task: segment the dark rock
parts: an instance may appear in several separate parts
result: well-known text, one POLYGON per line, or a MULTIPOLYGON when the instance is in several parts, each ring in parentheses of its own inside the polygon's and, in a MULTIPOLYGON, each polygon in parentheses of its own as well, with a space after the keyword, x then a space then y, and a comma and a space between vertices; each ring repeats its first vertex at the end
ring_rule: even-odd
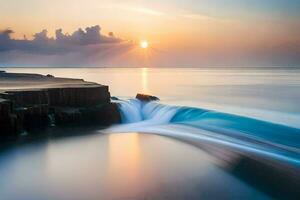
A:
POLYGON ((109 103, 107 104, 102 104, 95 106, 91 107, 75 108, 69 108, 59 107, 55 109, 54 114, 55 123, 58 125, 79 124, 83 125, 86 124, 95 124, 103 126, 106 126, 119 123, 121 122, 121 117, 119 113, 118 106, 114 103, 109 103))
POLYGON ((54 78, 54 76, 50 74, 47 74, 46 77, 53 78, 54 78))
POLYGON ((47 91, 49 98, 49 102, 50 106, 59 106, 78 107, 91 106, 95 106, 99 104, 108 103, 110 102, 110 94, 108 88, 108 86, 104 86, 100 85, 101 86, 86 87, 82 87, 62 88, 58 88, 48 89, 47 91))
POLYGON ((143 101, 149 102, 150 101, 156 101, 160 99, 158 97, 144 94, 137 94, 136 97, 136 99, 140 99, 138 100, 143 101))
POLYGON ((94 106, 103 103, 110 103, 110 95, 108 90, 108 86, 98 85, 100 86, 84 87, 75 87, 59 88, 39 89, 35 90, 13 91, 8 91, 4 93, 0 94, 1 98, 7 99, 12 101, 16 107, 21 107, 31 105, 44 104, 48 104, 51 106, 67 106, 71 107, 86 106, 94 106))
POLYGON ((121 118, 119 110, 117 104, 113 103, 109 103, 111 104, 104 104, 96 106, 97 107, 87 108, 81 109, 80 111, 82 114, 84 120, 85 118, 86 123, 91 123, 106 126, 113 124, 116 124, 121 123, 121 118))
POLYGON ((37 105, 45 104, 49 104, 49 100, 48 95, 46 90, 25 90, 23 91, 8 91, 4 93, 0 94, 0 97, 4 99, 10 100, 15 108, 22 107, 37 105))
POLYGON ((47 127, 54 124, 59 125, 69 124, 80 125, 94 125, 109 126, 109 125, 121 122, 120 111, 119 113, 118 107, 115 103, 111 103, 111 99, 108 86, 85 82, 81 85, 76 83, 75 85, 68 84, 65 86, 54 88, 29 89, 23 90, 11 90, 0 93, 0 140, 13 139, 17 138, 19 133, 24 131, 29 132, 33 130, 47 127))
POLYGON ((23 131, 30 131, 36 129, 45 127, 49 124, 49 120, 48 116, 49 114, 49 107, 48 105, 40 104, 41 105, 36 105, 23 108, 19 108, 15 111, 18 121, 21 123, 23 131))
POLYGON ((118 97, 112 96, 111 99, 112 100, 117 100, 115 101, 120 100, 118 97))
POLYGON ((81 114, 79 110, 79 108, 70 108, 58 107, 54 109, 54 121, 55 125, 67 125, 73 123, 73 124, 78 123, 82 120, 82 118, 81 114))
POLYGON ((17 116, 16 115, 12 113, 12 106, 10 101, 2 99, 0 99, 0 141, 10 139, 15 139, 17 136, 17 131, 18 133, 21 129, 19 125, 18 124, 17 116))

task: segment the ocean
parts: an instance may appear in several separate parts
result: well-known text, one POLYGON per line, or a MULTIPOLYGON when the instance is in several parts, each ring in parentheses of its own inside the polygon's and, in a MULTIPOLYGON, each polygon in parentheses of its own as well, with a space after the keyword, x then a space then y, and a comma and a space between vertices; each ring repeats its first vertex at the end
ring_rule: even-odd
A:
MULTIPOLYGON (((280 67, 266 68, 211 68, 204 68, 3 68, 9 72, 50 74, 59 77, 81 78, 87 81, 108 85, 112 96, 117 97, 123 123, 104 130, 76 130, 68 128, 63 130, 53 128, 49 131, 66 132, 78 132, 82 133, 74 137, 57 138, 15 146, 0 152, 0 174, 4 175, 0 180, 0 194, 7 199, 202 199, 252 199, 293 198, 287 194, 276 193, 277 188, 266 182, 263 188, 249 177, 259 174, 256 170, 245 171, 241 177, 235 170, 237 157, 258 157, 272 162, 290 166, 299 170, 300 164, 300 109, 299 105, 300 93, 300 69, 280 67), (160 101, 147 103, 141 102, 133 98, 138 93, 150 94, 159 97, 160 101)), ((296 171, 285 169, 291 173, 296 171)), ((251 166, 252 160, 247 162, 251 166)))

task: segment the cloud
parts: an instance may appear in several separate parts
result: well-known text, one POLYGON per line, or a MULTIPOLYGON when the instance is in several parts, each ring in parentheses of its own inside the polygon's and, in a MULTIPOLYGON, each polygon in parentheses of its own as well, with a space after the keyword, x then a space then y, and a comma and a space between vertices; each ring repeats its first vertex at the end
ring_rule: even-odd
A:
POLYGON ((13 51, 11 50, 26 52, 24 53, 45 54, 57 54, 73 52, 78 50, 85 46, 91 45, 108 44, 120 43, 123 41, 115 36, 112 32, 107 36, 100 34, 101 29, 99 25, 88 27, 84 30, 80 28, 76 31, 71 34, 64 34, 62 28, 55 31, 56 38, 49 38, 47 35, 48 31, 45 29, 40 32, 33 35, 33 40, 29 40, 25 39, 21 40, 12 39, 11 36, 13 30, 8 29, 0 32, 0 51, 13 51))
POLYGON ((89 27, 83 29, 80 28, 72 33, 73 34, 64 33, 62 29, 57 29, 55 32, 55 37, 53 38, 48 37, 48 32, 46 29, 34 34, 32 40, 25 39, 14 39, 10 36, 15 32, 9 28, 0 32, 0 64, 11 65, 21 65, 25 64, 34 66, 44 64, 45 66, 54 65, 75 65, 82 64, 84 65, 88 63, 92 64, 96 64, 101 61, 104 62, 114 56, 130 49, 133 45, 132 43, 123 40, 115 36, 113 32, 111 32, 107 35, 101 34, 101 27, 98 25, 89 27))
MULTIPOLYGON (((196 52, 195 48, 171 48, 153 52, 154 47, 149 49, 150 56, 146 58, 142 56, 138 52, 137 44, 129 41, 123 40, 115 36, 114 32, 110 32, 106 35, 101 34, 101 26, 92 26, 84 29, 80 28, 70 34, 66 33, 61 29, 56 29, 54 37, 49 37, 47 29, 33 35, 33 39, 16 39, 12 38, 13 30, 7 29, 0 32, 0 67, 4 66, 39 67, 75 67, 79 66, 84 67, 88 66, 123 67, 139 67, 142 65, 153 66, 176 67, 187 66, 191 67, 208 66, 245 66, 270 66, 299 66, 300 62, 300 43, 291 41, 278 44, 270 43, 264 43, 260 45, 250 46, 245 45, 239 46, 232 44, 228 46, 224 46, 221 39, 219 47, 203 50, 199 48, 196 52)), ((201 19, 201 16, 192 16, 192 18, 201 19)))

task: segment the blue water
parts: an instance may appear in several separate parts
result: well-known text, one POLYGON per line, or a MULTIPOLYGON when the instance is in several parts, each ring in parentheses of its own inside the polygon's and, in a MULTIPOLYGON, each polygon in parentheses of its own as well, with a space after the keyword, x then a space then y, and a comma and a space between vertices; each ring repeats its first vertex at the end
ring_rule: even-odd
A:
POLYGON ((189 138, 195 141, 208 141, 213 143, 230 147, 239 151, 250 152, 293 164, 300 167, 300 129, 257 119, 212 110, 190 107, 165 105, 158 102, 143 102, 135 99, 117 101, 121 110, 123 125, 112 127, 107 132, 128 132, 133 131, 146 132, 167 135, 173 137, 189 138), (176 127, 174 131, 174 126, 176 127))

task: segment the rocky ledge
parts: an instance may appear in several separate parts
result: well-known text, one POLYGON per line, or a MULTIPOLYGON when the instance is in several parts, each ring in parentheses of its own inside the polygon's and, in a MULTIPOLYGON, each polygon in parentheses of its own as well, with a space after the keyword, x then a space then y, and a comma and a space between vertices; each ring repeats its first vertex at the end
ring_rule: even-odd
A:
POLYGON ((137 99, 141 101, 148 102, 153 101, 157 101, 160 99, 158 97, 150 95, 145 94, 141 94, 139 92, 136 96, 136 100, 137 99))
POLYGON ((0 72, 0 140, 16 139, 22 133, 54 125, 58 126, 65 125, 91 125, 108 126, 112 124, 119 123, 121 120, 118 108, 116 104, 111 102, 109 90, 108 86, 97 84, 98 83, 87 82, 81 79, 57 78, 51 75, 44 76, 37 74, 24 74, 0 72))

